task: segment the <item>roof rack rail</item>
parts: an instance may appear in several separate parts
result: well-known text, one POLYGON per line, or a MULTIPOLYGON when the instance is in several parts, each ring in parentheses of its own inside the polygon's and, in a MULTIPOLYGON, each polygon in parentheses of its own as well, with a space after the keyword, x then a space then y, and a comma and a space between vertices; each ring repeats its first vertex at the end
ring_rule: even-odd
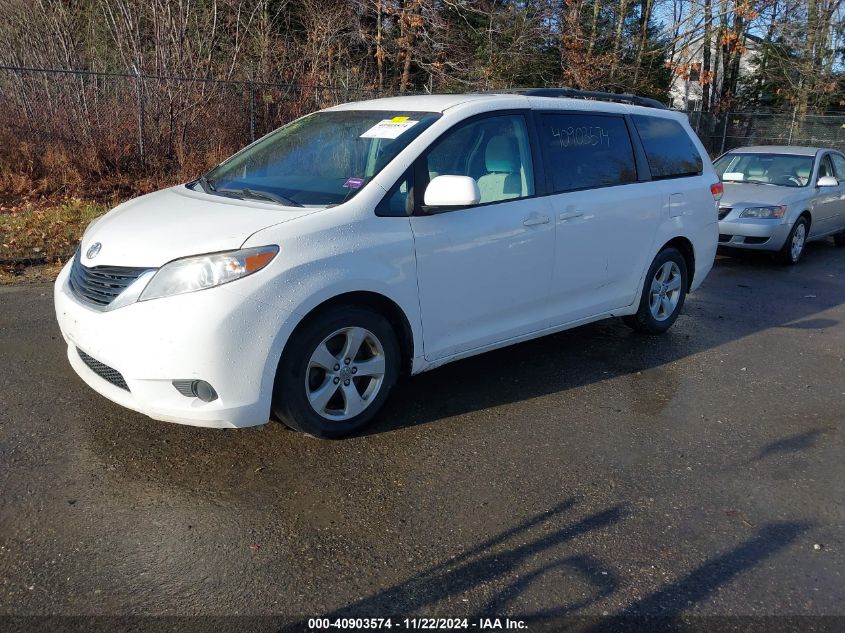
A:
POLYGON ((561 97, 608 101, 616 102, 661 109, 668 109, 665 105, 655 99, 624 93, 615 93, 596 91, 587 91, 570 88, 523 88, 514 90, 514 92, 526 96, 561 97))

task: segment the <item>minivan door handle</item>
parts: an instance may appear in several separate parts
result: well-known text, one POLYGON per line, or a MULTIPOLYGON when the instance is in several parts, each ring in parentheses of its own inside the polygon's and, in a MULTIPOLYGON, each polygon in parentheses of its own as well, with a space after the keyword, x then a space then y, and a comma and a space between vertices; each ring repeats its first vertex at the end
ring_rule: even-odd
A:
POLYGON ((550 217, 546 215, 532 214, 523 221, 523 226, 534 226, 538 225, 547 224, 550 222, 550 217))
POLYGON ((580 211, 568 211, 559 215, 559 220, 563 221, 567 221, 579 218, 584 216, 584 212, 580 211))

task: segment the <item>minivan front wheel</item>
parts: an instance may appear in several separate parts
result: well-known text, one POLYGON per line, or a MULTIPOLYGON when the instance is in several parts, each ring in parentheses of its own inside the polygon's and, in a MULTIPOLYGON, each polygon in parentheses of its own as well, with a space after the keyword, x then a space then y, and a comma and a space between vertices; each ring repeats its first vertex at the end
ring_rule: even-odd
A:
POLYGON ((353 433, 370 423, 384 403, 398 376, 399 364, 399 348, 396 336, 388 320, 376 311, 365 306, 337 306, 329 312, 317 314, 295 332, 281 359, 275 382, 273 409, 275 415, 289 427, 322 438, 340 437, 353 433))
POLYGON ((624 317, 625 323, 636 330, 652 334, 664 333, 674 323, 684 304, 688 282, 688 273, 685 258, 676 248, 666 248, 658 254, 647 273, 638 310, 635 314, 624 317))

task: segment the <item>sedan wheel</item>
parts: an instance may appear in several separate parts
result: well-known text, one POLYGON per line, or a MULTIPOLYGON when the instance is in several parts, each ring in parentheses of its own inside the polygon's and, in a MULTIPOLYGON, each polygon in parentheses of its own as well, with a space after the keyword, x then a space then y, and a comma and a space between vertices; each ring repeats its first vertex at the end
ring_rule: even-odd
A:
POLYGON ((778 259, 783 263, 790 265, 797 264, 801 257, 805 248, 809 224, 806 217, 802 216, 797 219, 786 240, 781 250, 778 254, 778 259))
POLYGON ((791 243, 791 256, 794 261, 797 261, 800 257, 804 249, 806 234, 806 229, 803 224, 799 224, 796 228, 796 230, 793 235, 791 243))

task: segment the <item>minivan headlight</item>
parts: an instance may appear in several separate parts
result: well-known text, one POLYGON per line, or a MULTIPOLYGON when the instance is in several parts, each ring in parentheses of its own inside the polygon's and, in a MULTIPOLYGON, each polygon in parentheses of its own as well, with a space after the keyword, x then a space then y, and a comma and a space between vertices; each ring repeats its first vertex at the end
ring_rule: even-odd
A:
POLYGON ((784 217, 786 209, 786 206, 760 206, 758 207, 751 207, 747 208, 741 212, 740 217, 745 218, 772 219, 779 219, 784 217))
POLYGON ((140 296, 139 301, 186 293, 209 288, 230 282, 251 274, 265 267, 279 251, 278 245, 265 246, 184 258, 171 261, 158 270, 140 296))

